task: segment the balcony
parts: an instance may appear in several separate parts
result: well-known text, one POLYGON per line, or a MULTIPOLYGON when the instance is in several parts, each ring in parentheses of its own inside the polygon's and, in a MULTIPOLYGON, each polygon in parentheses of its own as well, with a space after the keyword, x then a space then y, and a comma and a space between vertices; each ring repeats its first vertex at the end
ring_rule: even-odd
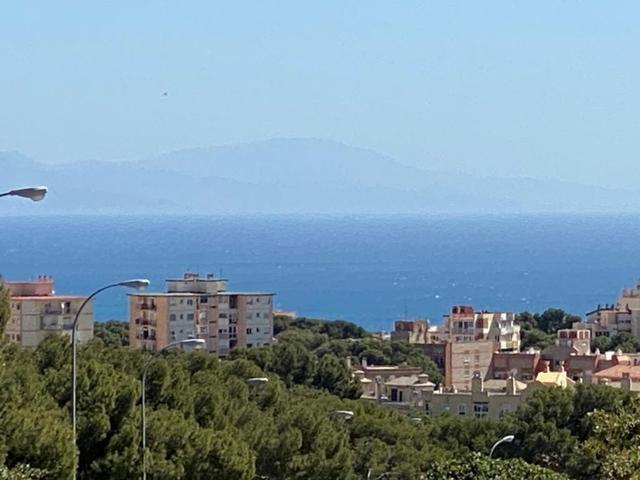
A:
POLYGON ((141 318, 137 318, 135 321, 136 325, 149 326, 156 326, 156 321, 154 320, 141 318))
POLYGON ((42 330, 49 331, 59 331, 64 329, 65 327, 63 323, 61 322, 54 322, 50 323, 43 323, 42 326, 42 330))
POLYGON ((136 338, 137 340, 148 341, 154 341, 156 340, 156 336, 154 332, 141 332, 143 333, 138 333, 136 334, 136 338))
POLYGON ((148 303, 147 302, 139 304, 138 305, 141 310, 156 310, 156 304, 152 302, 148 303))

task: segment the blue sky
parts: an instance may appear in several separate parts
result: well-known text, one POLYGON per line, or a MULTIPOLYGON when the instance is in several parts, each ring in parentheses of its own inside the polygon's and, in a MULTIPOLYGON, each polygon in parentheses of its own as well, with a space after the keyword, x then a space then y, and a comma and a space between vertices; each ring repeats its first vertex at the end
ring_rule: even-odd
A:
POLYGON ((277 137, 321 137, 378 150, 405 163, 427 168, 489 175, 558 178, 603 185, 633 187, 639 183, 638 144, 640 101, 640 3, 620 1, 478 2, 376 1, 198 1, 20 2, 4 2, 0 18, 0 150, 16 150, 45 162, 138 158, 163 151, 277 137))

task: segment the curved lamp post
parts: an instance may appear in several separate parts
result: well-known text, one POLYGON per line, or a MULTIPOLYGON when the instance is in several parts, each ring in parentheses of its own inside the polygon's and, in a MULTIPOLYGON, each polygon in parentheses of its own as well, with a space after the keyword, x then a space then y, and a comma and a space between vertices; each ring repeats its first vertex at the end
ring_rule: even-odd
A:
POLYGON ((4 193, 0 193, 0 197, 11 196, 16 196, 30 199, 33 201, 39 201, 43 199, 46 195, 48 191, 47 187, 43 186, 37 186, 33 187, 29 187, 12 190, 4 193))
MULTIPOLYGON (((143 368, 141 379, 141 416, 142 458, 143 480, 146 480, 146 422, 145 403, 146 399, 145 395, 146 387, 146 377, 148 369, 151 364, 152 358, 149 358, 143 368)), ((180 346, 186 346, 201 347, 205 345, 205 340, 201 339, 187 339, 170 343, 158 351, 159 353, 172 348, 180 346)))
MULTIPOLYGON (((77 416, 77 343, 76 339, 78 322, 82 311, 89 302, 91 300, 100 293, 108 289, 118 287, 125 287, 137 289, 141 289, 146 287, 151 283, 146 279, 132 279, 107 285, 97 290, 85 299, 76 313, 72 327, 72 413, 73 437, 74 450, 76 448, 77 416)), ((75 479, 77 476, 77 464, 73 474, 75 479)))
POLYGON ((489 458, 491 459, 493 454, 496 447, 503 443, 510 443, 515 439, 514 435, 507 435, 501 439, 496 442, 493 446, 490 451, 489 458))

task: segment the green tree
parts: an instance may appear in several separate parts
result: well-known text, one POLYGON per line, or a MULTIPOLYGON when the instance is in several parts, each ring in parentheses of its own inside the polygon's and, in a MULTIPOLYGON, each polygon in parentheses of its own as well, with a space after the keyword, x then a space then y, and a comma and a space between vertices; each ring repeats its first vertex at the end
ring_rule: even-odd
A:
POLYGON ((104 344, 105 346, 114 347, 125 347, 129 345, 129 327, 128 323, 114 320, 110 320, 106 322, 96 322, 94 325, 94 338, 100 339, 104 344))
POLYGON ((10 320, 11 316, 11 306, 9 290, 1 282, 1 276, 0 279, 0 341, 4 340, 4 333, 7 325, 10 320))

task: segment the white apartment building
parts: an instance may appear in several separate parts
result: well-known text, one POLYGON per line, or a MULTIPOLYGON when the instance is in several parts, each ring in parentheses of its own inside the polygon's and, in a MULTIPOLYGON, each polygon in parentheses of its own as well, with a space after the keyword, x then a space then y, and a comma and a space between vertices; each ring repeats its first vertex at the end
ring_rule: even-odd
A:
MULTIPOLYGON (((10 294, 11 308, 11 317, 5 329, 5 337, 10 341, 29 347, 36 347, 48 334, 59 333, 70 335, 75 316, 86 297, 55 294, 53 277, 48 276, 40 276, 34 281, 6 281, 2 284, 8 288, 10 294)), ((77 339, 78 343, 85 343, 93 338, 93 305, 91 300, 84 308, 78 320, 78 332, 77 339)))

